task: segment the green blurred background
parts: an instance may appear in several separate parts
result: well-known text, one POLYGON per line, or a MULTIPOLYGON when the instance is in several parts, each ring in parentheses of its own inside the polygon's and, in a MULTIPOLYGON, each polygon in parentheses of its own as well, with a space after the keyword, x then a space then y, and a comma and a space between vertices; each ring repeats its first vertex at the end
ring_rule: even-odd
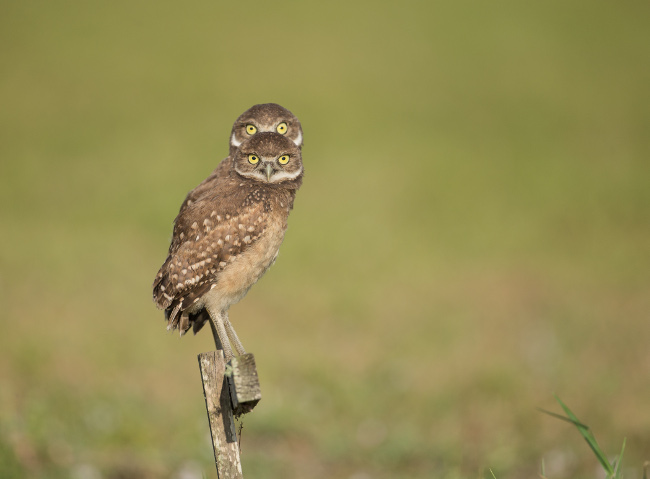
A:
POLYGON ((498 478, 536 477, 543 458, 549 478, 594 477, 598 463, 571 425, 540 414, 534 407, 559 410, 552 397, 556 392, 595 433, 605 451, 614 456, 627 436, 626 473, 638 478, 650 450, 650 8, 649 2, 286 1, 276 2, 28 1, 0 3, 0 299, 3 309, 0 342, 0 478, 216 478, 196 355, 213 347, 209 331, 183 338, 166 333, 163 318, 151 301, 151 283, 167 252, 173 219, 184 196, 227 155, 231 122, 254 103, 277 102, 293 111, 304 124, 306 172, 278 263, 230 314, 240 336, 256 357, 264 399, 245 420, 241 445, 246 478, 476 478, 491 468, 498 478))

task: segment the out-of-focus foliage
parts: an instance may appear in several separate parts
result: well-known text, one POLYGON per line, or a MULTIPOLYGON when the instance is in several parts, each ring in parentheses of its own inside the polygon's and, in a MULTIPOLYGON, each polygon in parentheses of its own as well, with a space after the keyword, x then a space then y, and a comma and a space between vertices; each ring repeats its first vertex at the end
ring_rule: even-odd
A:
POLYGON ((172 221, 184 196, 226 156, 233 119, 256 102, 280 102, 304 123, 306 172, 278 263, 230 314, 241 339, 256 356, 264 399, 244 421, 242 446, 245 477, 284 478, 471 478, 490 467, 499 478, 534 477, 543 458, 547 477, 592 477, 598 464, 571 427, 535 412, 535 406, 551 409, 555 392, 598 431, 603 450, 616 451, 627 436, 625 465, 639 469, 650 448, 650 87, 650 5, 645 2, 348 2, 253 2, 4 2, 0 7, 0 239, 0 478, 191 478, 214 475, 196 354, 213 348, 209 331, 181 339, 166 333, 162 313, 152 305, 150 284, 167 251, 172 221))

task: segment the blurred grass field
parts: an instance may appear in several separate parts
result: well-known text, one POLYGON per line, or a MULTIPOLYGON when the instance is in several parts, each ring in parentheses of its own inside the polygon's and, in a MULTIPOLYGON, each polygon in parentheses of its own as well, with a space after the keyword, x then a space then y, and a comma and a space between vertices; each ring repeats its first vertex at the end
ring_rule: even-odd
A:
POLYGON ((650 458, 650 37, 648 2, 347 2, 326 2, 98 2, 2 2, 0 9, 0 300, 4 308, 0 341, 0 478, 215 478, 196 354, 213 348, 209 331, 181 339, 166 332, 162 314, 151 302, 151 282, 168 249, 172 221, 183 198, 226 154, 233 119, 255 103, 278 102, 296 114, 304 124, 306 173, 278 262, 230 314, 244 345, 256 355, 264 399, 244 421, 242 447, 245 478, 486 478, 488 467, 500 478, 536 477, 543 458, 548 479, 596 477, 597 461, 571 426, 541 415, 534 407, 555 410, 554 392, 594 429, 604 450, 616 454, 626 436, 625 477, 640 478, 642 462, 650 458))

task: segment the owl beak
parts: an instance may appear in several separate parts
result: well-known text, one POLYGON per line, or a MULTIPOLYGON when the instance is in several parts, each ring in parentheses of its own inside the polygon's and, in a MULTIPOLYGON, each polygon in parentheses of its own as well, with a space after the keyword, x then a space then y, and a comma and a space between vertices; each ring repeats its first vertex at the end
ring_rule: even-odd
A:
POLYGON ((273 167, 271 163, 267 163, 265 167, 266 174, 267 178, 267 182, 270 182, 270 178, 273 172, 273 167))

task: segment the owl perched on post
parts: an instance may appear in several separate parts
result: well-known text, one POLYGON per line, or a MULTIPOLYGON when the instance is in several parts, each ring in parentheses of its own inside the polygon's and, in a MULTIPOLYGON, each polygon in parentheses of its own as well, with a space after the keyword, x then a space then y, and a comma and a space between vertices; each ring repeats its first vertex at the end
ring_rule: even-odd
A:
POLYGON ((182 335, 192 327, 197 332, 209 316, 217 345, 221 343, 227 361, 233 356, 230 341, 240 355, 246 353, 228 318, 228 308, 243 298, 249 289, 275 261, 287 227, 287 220, 303 178, 303 166, 300 148, 290 139, 279 133, 262 131, 241 142, 227 164, 227 172, 215 178, 210 187, 192 202, 182 208, 175 220, 172 239, 167 258, 153 282, 153 300, 160 309, 164 309, 169 329, 180 329, 182 335))
POLYGON ((300 121, 289 110, 275 103, 267 103, 254 105, 239 116, 233 125, 230 138, 230 153, 204 181, 191 191, 187 195, 181 206, 181 211, 189 204, 195 201, 204 193, 212 189, 217 179, 229 174, 230 163, 238 148, 242 143, 254 135, 264 132, 275 132, 288 138, 301 148, 303 143, 303 135, 300 121))

